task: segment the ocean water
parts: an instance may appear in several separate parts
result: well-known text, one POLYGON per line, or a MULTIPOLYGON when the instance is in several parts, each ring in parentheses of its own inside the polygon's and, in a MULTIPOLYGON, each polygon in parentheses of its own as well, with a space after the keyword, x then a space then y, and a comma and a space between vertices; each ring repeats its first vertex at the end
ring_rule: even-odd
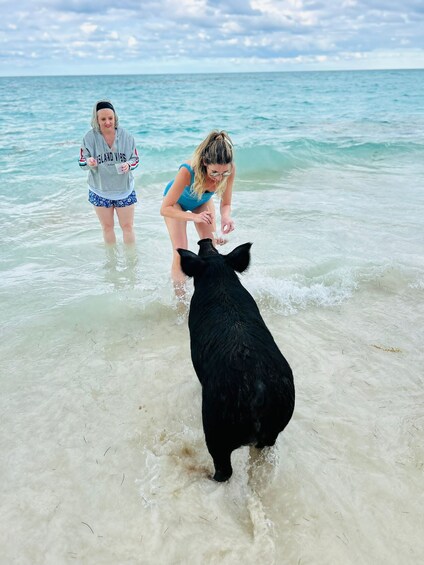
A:
MULTIPOLYGON (((6 565, 183 565, 187 564, 342 565, 417 564, 424 560, 423 470, 424 464, 423 324, 424 310, 424 71, 344 72, 198 75, 0 78, 1 260, 0 433, 1 466, 0 563, 6 565), (233 454, 234 475, 226 485, 211 481, 213 467, 202 436, 200 386, 191 364, 186 316, 177 310, 170 280, 171 245, 159 211, 163 188, 209 130, 216 128, 228 130, 235 144, 237 169, 233 203, 234 230, 222 254, 247 241, 253 242, 251 268, 240 278, 258 303, 265 320, 294 372, 297 396, 294 417, 272 450, 255 459, 246 446, 233 454), (135 173, 138 198, 135 221, 136 249, 125 249, 117 228, 118 243, 115 249, 105 249, 98 221, 87 199, 86 175, 77 164, 80 141, 89 128, 92 104, 102 96, 113 100, 122 125, 135 136, 142 163, 135 173)), ((189 225, 190 249, 197 251, 196 231, 189 225)))

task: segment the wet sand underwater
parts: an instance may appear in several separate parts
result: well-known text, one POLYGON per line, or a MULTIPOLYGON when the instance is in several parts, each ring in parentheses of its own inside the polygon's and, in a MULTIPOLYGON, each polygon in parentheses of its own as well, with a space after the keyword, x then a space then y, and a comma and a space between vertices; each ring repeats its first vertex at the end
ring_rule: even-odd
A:
MULTIPOLYGON (((136 309, 115 297, 98 297, 104 304, 71 306, 51 315, 51 324, 43 329, 44 346, 32 351, 30 371, 24 353, 16 354, 13 368, 2 382, 3 437, 2 442, 2 519, 2 563, 37 564, 215 564, 262 563, 273 564, 375 564, 420 563, 424 554, 422 500, 423 411, 421 363, 422 325, 411 335, 404 316, 421 321, 422 288, 393 293, 388 279, 367 292, 370 312, 363 292, 342 305, 328 309, 315 308, 287 318, 272 313, 264 300, 258 299, 264 318, 294 371, 297 395, 294 417, 275 445, 256 461, 251 461, 247 446, 233 453, 234 475, 226 485, 211 481, 213 467, 202 436, 200 387, 190 361, 188 329, 171 304, 154 304, 136 309), (105 320, 114 318, 112 333, 105 320), (14 381, 17 374, 22 375, 18 387, 14 381)), ((30 326, 10 347, 18 349, 21 340, 39 340, 30 326)))

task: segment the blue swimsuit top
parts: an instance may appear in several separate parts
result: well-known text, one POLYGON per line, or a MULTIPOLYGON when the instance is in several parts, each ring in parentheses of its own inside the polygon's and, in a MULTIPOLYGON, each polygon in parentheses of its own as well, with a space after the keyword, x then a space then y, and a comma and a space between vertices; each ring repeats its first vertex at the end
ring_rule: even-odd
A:
MULTIPOLYGON (((193 192, 192 187, 194 183, 194 172, 191 166, 185 163, 184 163, 178 168, 185 167, 190 173, 191 177, 190 184, 185 187, 183 192, 177 202, 181 207, 183 211, 192 211, 204 204, 210 200, 214 193, 215 192, 204 192, 200 198, 193 192)), ((168 192, 175 180, 171 180, 165 188, 164 195, 168 192)))

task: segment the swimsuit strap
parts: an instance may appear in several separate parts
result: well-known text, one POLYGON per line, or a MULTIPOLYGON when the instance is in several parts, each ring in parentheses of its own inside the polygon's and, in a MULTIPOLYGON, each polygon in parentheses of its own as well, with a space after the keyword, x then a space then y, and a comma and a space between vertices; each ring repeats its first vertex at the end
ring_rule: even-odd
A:
POLYGON ((191 174, 191 178, 190 187, 194 182, 194 171, 190 165, 186 163, 184 163, 180 165, 179 169, 181 169, 183 167, 187 169, 190 173, 191 174))

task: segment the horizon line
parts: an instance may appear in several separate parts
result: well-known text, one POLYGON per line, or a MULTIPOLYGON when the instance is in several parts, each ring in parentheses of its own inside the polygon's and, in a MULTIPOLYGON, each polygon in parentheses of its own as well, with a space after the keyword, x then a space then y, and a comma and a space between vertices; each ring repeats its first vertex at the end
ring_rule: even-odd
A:
POLYGON ((247 74, 272 74, 295 73, 332 73, 355 72, 381 72, 404 71, 424 71, 424 67, 414 67, 402 68, 404 67, 359 69, 355 68, 337 69, 311 69, 271 70, 267 71, 263 70, 257 71, 204 71, 198 72, 194 71, 166 72, 138 72, 116 73, 76 74, 32 74, 10 75, 0 75, 0 78, 47 78, 80 77, 87 77, 138 76, 161 76, 186 75, 190 76, 195 75, 214 75, 247 74))

